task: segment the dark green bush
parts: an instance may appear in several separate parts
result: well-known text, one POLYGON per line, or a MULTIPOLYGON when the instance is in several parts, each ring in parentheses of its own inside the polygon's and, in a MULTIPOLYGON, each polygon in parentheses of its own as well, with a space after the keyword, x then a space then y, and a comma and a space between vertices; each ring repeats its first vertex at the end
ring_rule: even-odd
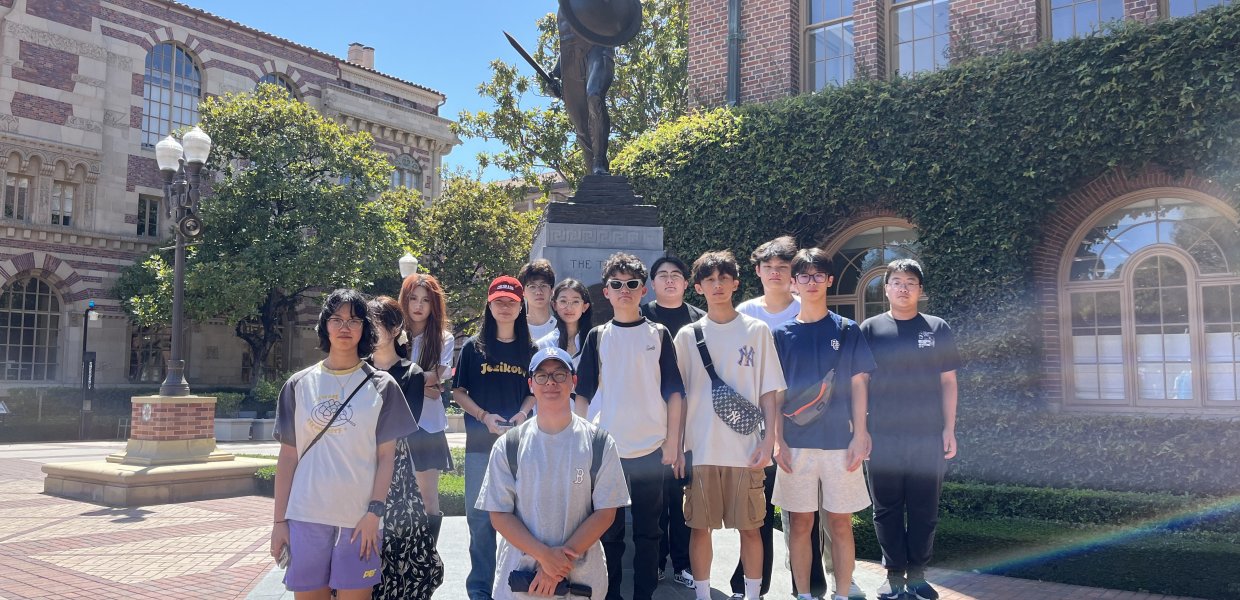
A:
POLYGON ((242 403, 245 398, 244 394, 232 392, 223 392, 214 394, 216 398, 216 408, 215 413, 217 417, 224 418, 236 418, 242 403))

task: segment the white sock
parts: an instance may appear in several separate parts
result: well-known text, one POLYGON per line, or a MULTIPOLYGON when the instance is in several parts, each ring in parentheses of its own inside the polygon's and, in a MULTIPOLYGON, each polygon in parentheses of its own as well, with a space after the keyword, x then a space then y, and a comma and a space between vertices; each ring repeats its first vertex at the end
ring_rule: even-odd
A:
POLYGON ((761 578, 756 579, 744 578, 745 596, 745 600, 760 600, 760 590, 762 581, 761 578))
POLYGON ((696 600, 709 600, 711 590, 709 580, 694 580, 695 596, 696 600))
POLYGON ((848 600, 848 596, 838 595, 838 594, 834 596, 834 600, 848 600))
POLYGON ((797 595, 797 599, 800 600, 813 600, 812 594, 808 593, 801 593, 797 595))

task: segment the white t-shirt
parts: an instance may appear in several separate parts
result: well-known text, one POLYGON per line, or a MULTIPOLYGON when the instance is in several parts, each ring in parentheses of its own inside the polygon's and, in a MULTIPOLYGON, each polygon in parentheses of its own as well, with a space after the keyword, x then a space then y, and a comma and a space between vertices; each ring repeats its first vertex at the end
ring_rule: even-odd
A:
POLYGON ((741 313, 760 320, 767 324, 768 328, 772 331, 787 321, 795 319, 799 312, 801 304, 799 298, 794 295, 791 304, 783 311, 776 313, 769 312, 761 303, 761 297, 751 299, 741 303, 735 310, 741 313))
MULTIPOLYGON (((440 397, 431 398, 426 396, 423 400, 422 412, 419 421, 419 426, 429 433, 435 433, 443 431, 447 428, 446 410, 440 397)), ((445 385, 451 386, 453 370, 453 359, 455 339, 451 332, 443 331, 440 358, 437 364, 442 367, 448 367, 447 374, 442 380, 445 385)), ((412 338, 411 345, 413 352, 412 361, 420 364, 420 354, 422 347, 422 333, 412 338)))
POLYGON ((557 320, 553 313, 545 324, 537 325, 529 322, 529 328, 532 340, 539 340, 545 337, 550 333, 556 330, 557 320))
MULTIPOLYGON (((510 470, 503 438, 492 447, 488 468, 475 507, 486 512, 512 512, 526 527, 532 536, 548 546, 562 546, 596 508, 616 508, 630 505, 628 489, 614 441, 609 439, 591 492, 590 470, 593 454, 594 426, 576 415, 566 429, 554 434, 546 433, 537 428, 537 417, 521 430, 516 479, 510 470)), ((496 577, 492 596, 497 600, 528 596, 510 592, 507 575, 514 570, 535 570, 537 562, 501 537, 498 548, 496 577)), ((594 598, 605 598, 608 580, 601 542, 596 541, 581 559, 576 560, 568 576, 569 581, 591 586, 594 598)))
MULTIPOLYGON (((536 341, 536 345, 540 348, 551 347, 559 347, 560 332, 558 328, 552 330, 548 335, 536 341)), ((583 332, 579 331, 575 337, 575 345, 578 353, 572 356, 574 368, 580 366, 580 361, 583 337, 583 332)))
MULTIPOLYGON (((715 413, 712 401, 712 385, 698 350, 693 327, 687 325, 675 336, 675 346, 681 373, 686 389, 686 407, 685 450, 693 452, 693 464, 738 467, 748 466, 749 458, 761 442, 757 432, 745 437, 730 429, 715 413)), ((718 324, 707 318, 701 319, 706 346, 719 377, 745 398, 760 407, 760 395, 785 389, 785 382, 770 330, 763 321, 741 314, 727 324, 718 324)))
POLYGON ((373 367, 361 364, 353 369, 338 371, 328 369, 320 362, 293 375, 285 384, 278 399, 275 438, 283 444, 295 446, 301 457, 296 466, 286 513, 287 519, 340 527, 354 527, 365 514, 370 501, 377 467, 377 445, 412 434, 417 427, 399 386, 389 374, 380 370, 360 389, 317 443, 307 451, 308 446, 373 367))

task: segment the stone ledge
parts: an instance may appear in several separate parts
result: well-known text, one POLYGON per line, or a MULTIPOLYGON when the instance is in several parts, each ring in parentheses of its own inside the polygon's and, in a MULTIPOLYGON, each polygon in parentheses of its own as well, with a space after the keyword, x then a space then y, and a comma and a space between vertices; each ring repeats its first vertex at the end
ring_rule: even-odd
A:
POLYGON ((128 465, 97 461, 46 464, 41 468, 45 474, 44 493, 55 496, 119 507, 127 507, 185 502, 256 494, 254 475, 259 468, 276 465, 273 460, 238 457, 233 460, 227 461, 161 466, 128 465))

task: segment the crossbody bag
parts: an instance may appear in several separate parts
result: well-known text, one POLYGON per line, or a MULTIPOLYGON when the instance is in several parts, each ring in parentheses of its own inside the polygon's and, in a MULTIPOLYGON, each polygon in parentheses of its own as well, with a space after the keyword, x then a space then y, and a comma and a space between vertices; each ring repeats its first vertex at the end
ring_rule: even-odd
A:
POLYGON ((849 323, 842 327, 839 340, 840 350, 835 367, 829 370, 819 383, 815 386, 810 386, 801 390, 787 399, 784 404, 783 415, 796 425, 803 426, 810 424, 825 414, 833 396, 840 361, 844 359, 842 352, 846 346, 845 341, 853 325, 849 323))
POLYGON ((730 429, 742 435, 750 435, 763 426, 764 422, 762 411, 719 377, 715 369, 704 339, 703 322, 699 320, 691 325, 693 329, 697 346, 705 369, 711 380, 711 389, 712 405, 716 414, 730 429))

